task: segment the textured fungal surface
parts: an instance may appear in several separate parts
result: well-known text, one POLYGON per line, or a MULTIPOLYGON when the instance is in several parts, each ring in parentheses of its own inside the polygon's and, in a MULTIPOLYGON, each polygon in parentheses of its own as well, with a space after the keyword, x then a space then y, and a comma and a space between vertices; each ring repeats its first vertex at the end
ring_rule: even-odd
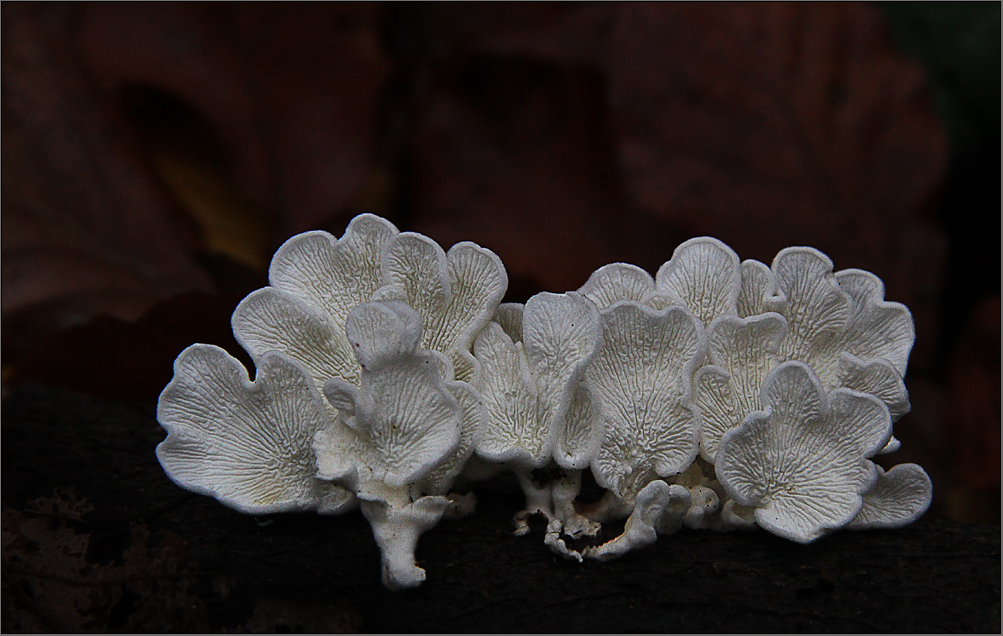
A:
POLYGON ((421 319, 415 311, 400 303, 377 303, 362 304, 350 312, 346 332, 363 370, 359 387, 340 379, 329 380, 323 391, 342 416, 318 434, 316 444, 318 473, 322 477, 360 486, 371 481, 381 481, 392 487, 406 486, 425 477, 459 446, 464 411, 445 384, 435 354, 418 349, 421 332, 421 319))
POLYGON ((827 395, 820 380, 805 363, 789 362, 777 367, 766 380, 762 399, 768 410, 754 413, 739 427, 728 432, 722 440, 717 458, 716 473, 730 497, 739 505, 755 508, 757 524, 779 536, 803 543, 811 542, 828 532, 845 526, 861 511, 864 495, 874 487, 878 479, 877 467, 869 459, 886 445, 891 435, 891 421, 886 407, 876 397, 846 389, 839 389, 827 395))
POLYGON ((234 333, 240 343, 255 360, 269 351, 280 350, 300 362, 310 373, 319 389, 331 377, 357 383, 361 372, 344 332, 349 310, 369 300, 383 284, 381 254, 385 245, 398 231, 391 223, 373 215, 361 215, 352 220, 341 240, 323 231, 308 232, 293 237, 281 246, 273 258, 269 270, 270 286, 253 292, 237 306, 232 319, 234 333))
POLYGON ((932 497, 932 486, 929 477, 920 466, 911 463, 896 465, 886 473, 881 467, 877 465, 878 479, 876 486, 864 496, 863 505, 860 512, 847 528, 853 529, 896 528, 914 522, 929 508, 932 497))
POLYGON ((604 309, 621 300, 628 300, 640 303, 647 303, 655 290, 655 281, 649 273, 636 266, 623 263, 614 263, 602 267, 595 271, 586 282, 578 291, 597 305, 600 309, 604 309))
POLYGON ((169 435, 157 448, 157 458, 173 481, 184 488, 212 496, 231 508, 253 514, 312 509, 334 513, 351 505, 354 499, 347 491, 314 478, 316 471, 312 446, 314 435, 327 422, 322 400, 302 367, 281 353, 270 353, 259 359, 257 377, 252 384, 241 364, 223 350, 212 345, 196 344, 183 351, 176 361, 174 378, 161 395, 158 407, 158 419, 169 435))
POLYGON ((575 510, 573 502, 580 490, 580 473, 594 458, 602 438, 603 430, 597 403, 581 381, 600 344, 601 327, 598 310, 592 302, 578 293, 554 294, 544 292, 531 297, 525 306, 507 305, 500 317, 508 327, 493 321, 480 333, 473 346, 478 368, 473 382, 480 392, 488 417, 477 447, 478 454, 489 461, 502 462, 517 475, 526 497, 526 507, 513 518, 518 534, 529 533, 528 516, 539 513, 572 535, 595 534, 599 526, 582 518, 575 510), (533 479, 531 471, 553 464, 566 470, 544 484, 533 479))
POLYGON ((234 310, 232 329, 258 368, 253 383, 240 363, 217 346, 194 344, 177 357, 174 378, 161 395, 157 416, 168 434, 156 455, 173 482, 248 514, 312 509, 331 515, 359 507, 381 551, 383 584, 390 589, 413 588, 426 578, 415 559, 418 538, 445 517, 461 518, 473 513, 476 498, 451 489, 511 471, 525 494, 525 506, 513 515, 516 535, 531 533, 533 515, 545 518, 544 544, 564 558, 608 560, 645 547, 683 527, 721 531, 758 528, 806 544, 838 529, 896 528, 917 520, 931 504, 931 481, 920 466, 903 463, 886 472, 870 458, 900 448, 891 425, 910 409, 904 378, 916 332, 907 307, 884 299, 884 285, 876 275, 855 268, 835 272, 828 256, 810 247, 783 248, 769 265, 740 257, 717 238, 699 237, 681 243, 654 276, 634 265, 614 263, 598 268, 578 291, 536 294, 524 304, 501 303, 509 278, 494 252, 466 241, 445 250, 424 235, 400 231, 384 219, 366 214, 354 218, 340 239, 318 230, 293 237, 277 250, 269 270, 270 285, 251 294, 234 310), (595 500, 580 496, 589 474, 604 492, 595 500), (624 531, 610 540, 602 524, 624 519, 624 531))
MULTIPOLYGON (((799 360, 809 364, 828 390, 840 387, 856 388, 878 396, 886 403, 896 419, 909 410, 908 398, 902 379, 915 336, 911 314, 902 304, 884 301, 884 287, 875 275, 859 270, 846 270, 834 274, 831 259, 813 248, 796 247, 783 249, 775 258, 771 270, 773 279, 772 292, 763 298, 763 308, 782 314, 788 323, 788 335, 780 344, 779 354, 782 361, 799 360)), ((755 278, 762 270, 749 264, 749 272, 755 278)))
POLYGON ((699 454, 709 462, 714 463, 720 441, 724 434, 741 423, 749 413, 763 408, 760 400, 761 388, 769 373, 778 363, 777 349, 787 330, 785 319, 775 312, 743 318, 731 316, 717 318, 710 325, 707 335, 709 364, 700 368, 695 377, 695 402, 699 409, 701 437, 699 454))
POLYGON ((686 241, 675 250, 673 257, 660 268, 656 276, 656 285, 658 292, 666 297, 669 303, 686 307, 706 325, 718 316, 735 315, 737 311, 736 305, 741 285, 740 260, 733 250, 719 240, 709 237, 700 237, 686 241))
POLYGON ((455 368, 457 379, 469 379, 473 372, 470 348, 474 338, 489 321, 499 304, 507 288, 508 281, 504 266, 494 253, 471 242, 457 243, 446 254, 437 243, 420 234, 404 233, 392 238, 383 254, 384 281, 388 286, 380 296, 385 299, 394 298, 404 301, 422 316, 425 325, 422 347, 448 355, 455 368))
POLYGON ((631 301, 622 301, 601 312, 603 332, 601 346, 586 374, 586 384, 600 403, 605 426, 605 436, 592 469, 598 483, 631 505, 640 490, 653 480, 684 471, 696 456, 699 433, 695 416, 689 404, 693 369, 700 363, 705 347, 700 321, 688 310, 678 307, 656 310, 631 301))
POLYGON ((598 311, 592 303, 580 295, 541 293, 530 299, 521 315, 522 337, 514 341, 498 323, 493 323, 481 332, 474 346, 474 354, 480 368, 474 383, 481 393, 490 418, 478 446, 480 456, 495 461, 518 460, 528 465, 538 466, 550 459, 558 440, 562 440, 564 452, 558 454, 566 463, 587 465, 592 447, 598 445, 598 433, 594 431, 589 396, 576 386, 598 348, 600 328, 598 311), (568 437, 565 431, 567 423, 585 428, 568 437))
POLYGON ((466 383, 452 381, 452 368, 445 355, 420 348, 423 320, 415 310, 398 301, 364 303, 350 310, 345 331, 362 370, 359 387, 342 379, 329 379, 323 390, 339 416, 315 434, 314 446, 318 476, 350 488, 358 497, 363 514, 369 522, 382 555, 384 584, 393 590, 414 587, 424 581, 425 571, 416 565, 414 554, 420 534, 435 526, 452 503, 445 495, 452 481, 474 449, 484 417, 483 410, 472 389, 466 383))

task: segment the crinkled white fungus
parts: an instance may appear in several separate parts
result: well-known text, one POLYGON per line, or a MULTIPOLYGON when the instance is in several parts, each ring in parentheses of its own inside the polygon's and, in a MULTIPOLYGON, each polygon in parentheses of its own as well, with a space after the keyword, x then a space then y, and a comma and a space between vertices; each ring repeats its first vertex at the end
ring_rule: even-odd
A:
POLYGON ((716 238, 700 237, 681 243, 654 276, 634 265, 615 263, 597 269, 578 292, 536 294, 525 304, 501 303, 509 280, 497 255, 469 241, 445 251, 431 238, 398 229, 374 214, 353 218, 340 240, 321 230, 293 236, 277 250, 269 268, 269 286, 249 294, 232 314, 234 334, 258 368, 253 383, 241 363, 218 347, 196 343, 177 356, 174 378, 161 394, 157 417, 169 435, 156 449, 161 465, 173 482, 248 514, 303 510, 335 515, 359 506, 381 551, 383 582, 390 589, 414 588, 426 575, 414 562, 418 537, 445 517, 458 518, 472 513, 475 495, 450 492, 456 479, 487 479, 504 470, 516 474, 527 505, 515 515, 517 534, 529 533, 528 516, 541 513, 548 520, 544 543, 565 558, 609 560, 683 528, 723 530, 758 527, 805 544, 837 529, 895 528, 916 521, 931 505, 931 481, 920 466, 902 463, 885 473, 870 458, 899 448, 891 426, 911 408, 903 378, 916 333, 908 308, 886 300, 880 278, 857 268, 835 272, 829 257, 809 247, 780 250, 771 265, 745 260, 716 238), (607 492, 591 505, 578 501, 586 469, 607 492), (595 546, 603 522, 627 517, 622 535, 595 546))
POLYGON ((232 321, 235 337, 254 359, 270 350, 281 350, 305 365, 320 388, 329 378, 338 378, 357 385, 360 371, 344 332, 349 310, 369 300, 402 300, 422 315, 424 323, 422 347, 445 354, 452 364, 457 379, 468 379, 472 372, 471 342, 492 316, 507 288, 507 275, 497 255, 468 241, 453 246, 447 256, 435 241, 416 233, 400 233, 390 222, 366 213, 353 219, 341 240, 319 230, 294 236, 277 250, 269 270, 270 286, 251 293, 235 310, 232 321))
POLYGON ((660 268, 656 276, 656 287, 659 294, 667 298, 670 304, 686 307, 706 325, 718 316, 735 315, 737 311, 736 305, 742 280, 739 259, 733 250, 719 240, 709 237, 700 237, 686 241, 677 247, 671 259, 660 268))
POLYGON ((303 365, 320 389, 330 377, 357 383, 361 371, 345 334, 345 326, 349 311, 356 306, 369 300, 384 283, 380 261, 383 248, 399 230, 384 219, 365 213, 353 219, 340 240, 323 231, 308 232, 291 237, 276 251, 269 269, 270 286, 254 291, 237 306, 232 318, 233 331, 238 341, 255 361, 270 350, 282 351, 303 365))
POLYGON ((875 488, 865 495, 861 511, 847 527, 851 529, 895 528, 910 524, 916 520, 929 508, 932 498, 932 486, 929 477, 919 465, 909 463, 896 465, 886 473, 879 465, 877 468, 879 477, 875 488))
POLYGON ((599 403, 605 426, 605 436, 592 466, 596 481, 631 509, 638 493, 651 481, 682 472, 691 464, 697 453, 699 432, 693 410, 689 404, 693 369, 702 362, 705 346, 700 321, 686 309, 679 307, 655 310, 632 301, 621 301, 601 312, 603 332, 601 347, 586 372, 586 383, 599 403))
POLYGON ((251 382, 242 364, 219 347, 198 343, 185 349, 174 362, 175 376, 159 397, 157 416, 169 436, 157 446, 157 457, 168 476, 181 487, 214 497, 227 506, 249 515, 313 509, 323 513, 337 513, 354 506, 354 497, 346 490, 315 478, 316 469, 312 447, 314 435, 328 419, 320 396, 302 367, 277 351, 259 358, 256 381, 251 382))
POLYGON ((340 416, 315 434, 317 477, 333 481, 355 491, 383 554, 384 584, 390 588, 412 587, 424 580, 424 572, 414 564, 413 552, 420 534, 436 524, 452 503, 444 495, 459 468, 473 450, 483 418, 481 408, 466 383, 443 380, 444 369, 450 377, 448 360, 438 353, 418 348, 422 337, 422 321, 417 312, 399 301, 365 303, 350 310, 345 331, 362 369, 359 387, 339 378, 329 380, 324 387, 325 394, 340 416))
POLYGON ((851 522, 862 509, 864 495, 874 487, 878 479, 877 467, 869 459, 886 445, 891 435, 891 421, 886 407, 877 397, 841 388, 827 395, 820 380, 806 364, 796 361, 781 364, 767 378, 761 399, 767 410, 755 412, 738 427, 725 434, 717 454, 716 474, 730 497, 739 505, 755 508, 755 518, 758 525, 777 535, 802 543, 810 542, 851 522))
MULTIPOLYGON (((477 368, 473 383, 480 392, 489 417, 477 446, 477 454, 487 460, 506 464, 519 479, 527 498, 527 507, 516 515, 517 534, 528 532, 527 516, 540 512, 550 520, 558 518, 558 507, 565 512, 561 516, 567 521, 577 517, 570 503, 578 493, 576 485, 569 494, 561 490, 578 483, 578 471, 587 466, 598 449, 602 431, 591 395, 579 382, 599 345, 600 331, 598 309, 584 297, 573 292, 565 294, 542 293, 530 298, 517 320, 518 305, 505 306, 509 328, 522 327, 515 341, 499 322, 491 322, 473 342, 477 368), (531 473, 553 461, 570 472, 562 486, 555 483, 539 483, 531 473), (554 502, 555 486, 558 490, 558 503, 554 502)), ((596 528, 577 519, 577 531, 593 532, 596 528)))
POLYGON ((700 454, 707 462, 714 463, 720 441, 724 434, 742 422, 749 413, 763 408, 760 399, 761 388, 769 373, 777 365, 777 349, 787 330, 786 320, 777 313, 766 313, 745 318, 734 316, 722 316, 711 322, 707 335, 709 364, 700 368, 695 377, 695 402, 699 409, 701 424, 700 454))

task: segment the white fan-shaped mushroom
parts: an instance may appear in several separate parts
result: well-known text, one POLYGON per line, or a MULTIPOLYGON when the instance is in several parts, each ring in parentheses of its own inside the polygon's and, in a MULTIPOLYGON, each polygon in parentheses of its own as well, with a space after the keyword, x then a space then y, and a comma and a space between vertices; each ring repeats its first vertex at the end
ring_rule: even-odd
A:
POLYGON ((324 392, 341 417, 316 433, 317 476, 349 486, 356 493, 383 555, 384 584, 391 589, 412 587, 424 580, 424 572, 414 564, 414 551, 419 535, 436 524, 452 502, 444 495, 475 447, 484 417, 483 409, 470 385, 443 379, 443 374, 452 377, 450 362, 442 354, 418 348, 422 338, 421 319, 417 312, 399 301, 363 303, 350 311, 345 330, 362 370, 359 387, 340 379, 328 380, 324 392))
POLYGON ((842 350, 859 358, 867 360, 879 358, 889 361, 901 377, 905 375, 909 355, 915 340, 915 330, 911 314, 903 304, 884 300, 884 284, 875 274, 858 269, 846 269, 835 274, 840 289, 848 294, 851 300, 851 313, 842 340, 842 350))
POLYGON ((772 270, 763 263, 751 259, 741 262, 741 289, 736 302, 737 315, 743 318, 769 312, 766 306, 767 298, 772 295, 774 283, 772 270))
POLYGON ((668 297, 676 304, 686 307, 706 325, 718 316, 737 315, 736 305, 742 282, 739 259, 733 250, 718 239, 707 237, 698 237, 686 241, 677 247, 671 259, 662 265, 656 276, 656 286, 659 293, 668 297))
POLYGON ((251 382, 242 364, 219 347, 196 343, 182 352, 175 362, 175 376, 161 394, 156 415, 169 436, 157 446, 157 456, 166 473, 178 486, 211 496, 242 513, 256 514, 313 509, 335 514, 354 505, 354 497, 344 489, 316 479, 312 443, 315 432, 327 423, 328 415, 319 396, 304 368, 278 351, 259 358, 256 381, 251 382))
POLYGON ((701 437, 700 454, 707 462, 714 463, 720 441, 726 432, 736 427, 753 411, 763 409, 760 401, 761 389, 768 374, 777 364, 777 351, 780 342, 786 334, 786 320, 776 312, 747 317, 723 316, 715 319, 709 326, 707 335, 709 364, 700 368, 694 379, 694 402, 699 408, 701 437))
POLYGON ((319 389, 328 378, 336 377, 357 384, 359 370, 345 336, 345 325, 349 310, 368 300, 384 284, 380 256, 384 246, 399 231, 387 221, 370 213, 355 217, 339 240, 324 231, 311 231, 291 237, 276 251, 269 269, 270 286, 252 293, 239 304, 231 318, 235 337, 255 361, 270 350, 282 351, 308 368, 319 389))
POLYGON ((908 393, 903 381, 911 349, 915 340, 915 330, 910 312, 903 304, 884 301, 884 285, 878 277, 867 271, 853 269, 836 272, 839 287, 850 296, 852 312, 840 343, 836 384, 876 395, 888 405, 894 422, 910 411, 908 393))
POLYGON ((842 388, 827 395, 818 377, 803 362, 783 363, 771 372, 763 389, 762 401, 768 409, 751 414, 742 425, 725 434, 719 448, 716 464, 717 477, 735 504, 754 508, 757 524, 779 536, 803 543, 811 542, 826 533, 847 525, 861 510, 864 495, 875 486, 878 476, 876 466, 868 459, 886 446, 891 434, 891 422, 886 406, 873 396, 842 388))
POLYGON ((836 360, 834 354, 837 350, 851 311, 850 300, 846 293, 841 291, 832 270, 832 262, 826 255, 812 248, 792 247, 780 251, 772 264, 775 288, 773 297, 767 299, 766 307, 784 316, 788 324, 788 335, 781 343, 779 353, 781 360, 799 360, 808 364, 822 380, 827 389, 831 390, 836 377, 836 360))
POLYGON ((487 413, 477 391, 467 382, 445 382, 446 386, 461 408, 463 423, 458 444, 455 450, 435 467, 418 485, 418 489, 422 494, 437 495, 446 495, 455 478, 459 475, 468 460, 475 451, 487 419, 487 413))
POLYGON ((507 464, 519 478, 527 498, 527 507, 516 515, 517 532, 528 532, 525 518, 540 511, 550 519, 556 516, 550 484, 535 484, 529 473, 553 461, 570 471, 578 471, 587 466, 598 445, 602 430, 590 394, 579 383, 598 346, 600 332, 598 311, 593 303, 576 293, 562 294, 540 293, 528 300, 520 320, 508 321, 522 326, 521 338, 515 341, 498 323, 492 323, 479 334, 473 346, 478 368, 474 381, 488 413, 488 420, 478 443, 478 454, 487 460, 507 464))
POLYGON ((381 481, 392 487, 402 487, 423 479, 443 460, 455 451, 460 441, 463 411, 441 377, 437 360, 431 352, 417 350, 421 334, 420 318, 414 310, 399 302, 380 303, 362 304, 351 311, 345 329, 363 369, 359 388, 341 379, 330 379, 323 390, 331 403, 348 418, 343 423, 338 422, 318 434, 317 455, 319 474, 322 478, 348 479, 357 483, 381 481), (354 461, 355 479, 343 469, 349 457, 354 461))
POLYGON ((931 503, 930 479, 919 466, 905 463, 885 473, 869 458, 899 448, 890 425, 911 408, 903 379, 916 332, 908 308, 886 300, 880 278, 855 268, 834 273, 830 258, 809 247, 782 249, 770 265, 740 258, 720 240, 702 236, 680 244, 654 277, 639 267, 618 262, 598 269, 577 293, 535 295, 526 305, 501 303, 508 276, 495 253, 465 241, 445 252, 429 237, 399 230, 384 219, 365 213, 352 220, 340 240, 323 231, 291 237, 276 253, 269 268, 270 286, 251 293, 233 312, 233 332, 258 367, 253 383, 240 363, 216 346, 194 345, 181 353, 158 405, 158 419, 169 434, 156 453, 171 480, 248 514, 311 509, 332 515, 359 504, 382 552, 384 585, 393 589, 416 587, 426 576, 413 558, 419 536, 444 517, 470 513, 475 497, 448 492, 470 459, 481 479, 493 474, 489 461, 516 473, 528 501, 516 518, 518 533, 528 531, 527 516, 541 511, 549 520, 545 543, 567 558, 611 559, 683 527, 729 529, 758 525, 793 541, 809 542, 837 528, 895 528, 918 519, 931 503), (564 538, 596 534, 603 520, 628 517, 624 534, 600 546, 573 551, 564 538), (595 505, 576 502, 586 466, 608 493, 595 505))
POLYGON ((621 300, 629 300, 644 304, 655 289, 655 282, 651 275, 637 266, 624 263, 614 263, 602 267, 595 271, 586 282, 578 291, 594 303, 600 309, 604 309, 621 300))
POLYGON ((686 309, 679 307, 655 310, 631 301, 622 301, 601 312, 603 332, 601 347, 586 371, 586 384, 599 404, 605 424, 605 435, 596 459, 592 463, 592 471, 598 483, 630 509, 640 491, 652 481, 684 471, 696 457, 699 432, 695 416, 689 404, 693 371, 703 358, 705 347, 702 328, 697 318, 686 309))
POLYGON ((447 253, 434 241, 420 234, 405 232, 390 240, 382 256, 384 280, 389 289, 384 298, 394 297, 404 301, 423 317, 425 328, 422 347, 446 354, 453 363, 457 379, 468 380, 473 372, 474 364, 470 351, 474 338, 490 321, 507 289, 507 274, 501 261, 494 253, 471 242, 456 243, 447 253))
MULTIPOLYGON (((775 258, 772 269, 774 285, 773 294, 764 298, 764 307, 782 314, 788 322, 789 334, 780 344, 780 360, 800 360, 809 364, 821 380, 827 392, 839 387, 854 388, 881 397, 896 420, 909 410, 909 400, 902 379, 915 335, 911 315, 902 304, 885 301, 883 283, 873 274, 860 270, 846 270, 833 274, 831 260, 819 251, 803 246, 783 249, 775 258)), ((759 269, 749 264, 749 274, 759 269)), ((757 273, 754 277, 760 281, 763 277, 757 273)))
POLYGON ((859 513, 847 527, 851 529, 896 528, 912 523, 921 517, 929 507, 932 500, 932 485, 929 477, 920 466, 912 463, 896 465, 886 473, 879 465, 877 468, 879 477, 876 486, 864 496, 863 505, 859 513))

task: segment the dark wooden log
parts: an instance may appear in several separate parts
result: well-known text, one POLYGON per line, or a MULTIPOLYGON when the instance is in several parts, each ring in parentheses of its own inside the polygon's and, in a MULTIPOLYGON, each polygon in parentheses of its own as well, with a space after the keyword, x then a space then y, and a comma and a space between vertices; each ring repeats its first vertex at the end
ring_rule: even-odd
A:
POLYGON ((112 631, 641 632, 998 632, 1000 628, 1000 527, 926 519, 898 531, 838 532, 808 546, 788 542, 761 531, 728 533, 685 530, 614 562, 577 564, 558 558, 544 546, 539 532, 520 538, 511 536, 509 518, 522 502, 516 483, 504 477, 477 485, 477 513, 461 521, 445 521, 421 538, 417 556, 429 579, 417 590, 394 593, 382 588, 378 552, 365 521, 357 512, 334 518, 308 514, 245 516, 171 484, 155 459, 154 446, 165 437, 151 404, 101 400, 57 389, 27 384, 3 401, 3 631, 112 631))

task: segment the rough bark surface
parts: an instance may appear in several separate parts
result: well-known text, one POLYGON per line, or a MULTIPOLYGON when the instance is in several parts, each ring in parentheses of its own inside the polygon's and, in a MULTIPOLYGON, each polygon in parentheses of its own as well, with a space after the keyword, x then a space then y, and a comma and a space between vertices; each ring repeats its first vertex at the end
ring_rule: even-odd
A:
POLYGON ((3 631, 123 631, 642 632, 998 632, 1000 628, 1000 527, 926 519, 899 531, 840 532, 805 547, 759 532, 718 533, 683 531, 615 562, 577 564, 559 559, 544 546, 539 532, 518 539, 510 535, 509 517, 522 503, 514 480, 500 479, 478 485, 477 513, 463 521, 445 521, 422 538, 417 555, 429 578, 418 590, 391 594, 380 584, 379 555, 365 520, 358 513, 332 518, 306 514, 247 517, 170 483, 152 452, 165 435, 155 420, 153 404, 107 401, 36 385, 23 387, 3 401, 3 631))

